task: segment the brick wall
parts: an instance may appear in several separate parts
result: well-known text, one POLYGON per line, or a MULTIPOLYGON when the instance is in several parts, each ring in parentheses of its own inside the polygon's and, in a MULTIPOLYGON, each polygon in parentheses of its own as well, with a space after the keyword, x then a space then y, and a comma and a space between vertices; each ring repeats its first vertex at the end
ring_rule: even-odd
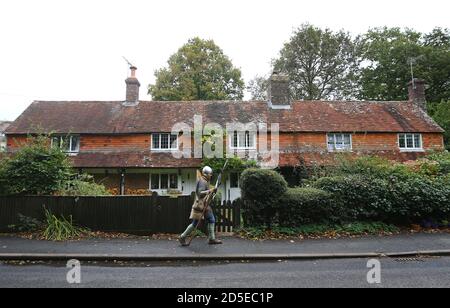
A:
POLYGON ((96 135, 82 136, 80 142, 80 151, 102 151, 125 150, 150 150, 151 135, 145 134, 141 135, 118 135, 114 136, 110 135, 107 136, 103 135, 96 135))
MULTIPOLYGON (((327 142, 326 133, 286 133, 280 135, 279 142, 280 156, 283 156, 284 164, 288 165, 296 161, 295 154, 301 154, 306 157, 310 156, 312 161, 319 163, 323 160, 325 162, 331 159, 334 154, 327 151, 327 142)), ((423 153, 400 153, 398 146, 398 135, 395 133, 357 133, 352 135, 353 152, 355 155, 376 154, 387 158, 401 161, 415 159, 425 154, 423 153)), ((81 137, 80 146, 80 151, 103 151, 126 150, 149 150, 151 146, 151 134, 118 135, 114 136, 96 135, 86 135, 81 137)), ((440 150, 444 149, 443 140, 443 135, 438 133, 422 133, 423 141, 423 146, 425 151, 440 150)), ((8 148, 14 150, 27 141, 27 137, 22 135, 10 135, 7 140, 8 148)), ((268 145, 270 149, 270 138, 268 138, 268 145)), ((261 141, 262 136, 258 136, 261 141)))

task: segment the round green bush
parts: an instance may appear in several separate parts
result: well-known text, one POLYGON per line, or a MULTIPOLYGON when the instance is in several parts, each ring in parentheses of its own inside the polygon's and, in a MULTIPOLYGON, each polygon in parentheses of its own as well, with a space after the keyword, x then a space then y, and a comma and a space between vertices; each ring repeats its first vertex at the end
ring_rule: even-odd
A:
POLYGON ((270 225, 276 221, 276 208, 278 207, 280 199, 288 189, 287 181, 278 173, 276 171, 264 169, 255 169, 253 168, 245 170, 242 174, 240 182, 243 202, 243 213, 248 225, 270 225))

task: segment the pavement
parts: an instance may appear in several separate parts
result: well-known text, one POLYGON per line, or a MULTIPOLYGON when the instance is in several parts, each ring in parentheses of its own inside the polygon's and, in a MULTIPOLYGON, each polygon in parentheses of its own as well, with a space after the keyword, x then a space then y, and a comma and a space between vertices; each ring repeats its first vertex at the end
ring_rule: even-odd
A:
POLYGON ((90 239, 77 241, 59 242, 54 242, 24 239, 12 236, 0 236, 0 260, 63 260, 74 259, 90 261, 198 261, 217 260, 287 260, 355 258, 388 257, 404 257, 421 255, 438 256, 450 256, 450 234, 446 233, 432 234, 418 233, 420 234, 406 234, 380 237, 372 236, 353 238, 306 240, 277 240, 253 241, 232 237, 223 237, 224 245, 208 246, 205 238, 195 238, 190 247, 181 247, 175 238, 171 240, 133 239, 90 239))

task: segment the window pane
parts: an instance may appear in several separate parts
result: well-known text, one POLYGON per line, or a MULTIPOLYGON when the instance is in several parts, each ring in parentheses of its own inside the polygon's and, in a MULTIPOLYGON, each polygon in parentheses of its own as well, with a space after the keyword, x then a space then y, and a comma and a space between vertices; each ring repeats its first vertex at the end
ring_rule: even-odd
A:
POLYGON ((405 138, 405 134, 400 134, 399 137, 399 146, 400 148, 404 148, 406 147, 405 138))
POLYGON ((336 134, 335 137, 336 143, 335 141, 336 149, 342 149, 343 147, 343 135, 341 134, 336 134))
POLYGON ((239 148, 245 148, 245 132, 239 132, 239 148))
POLYGON ((177 189, 178 187, 178 175, 176 174, 171 174, 170 177, 170 188, 173 189, 177 189))
POLYGON ((414 137, 414 146, 415 148, 419 148, 423 147, 421 145, 421 141, 420 134, 415 134, 414 137))
POLYGON ((170 139, 171 149, 177 149, 177 137, 179 136, 175 135, 170 135, 170 139))
POLYGON ((413 135, 411 134, 406 134, 406 146, 407 148, 411 148, 415 147, 413 145, 413 135))
POLYGON ((155 149, 159 149, 160 137, 160 135, 158 134, 153 134, 152 137, 152 147, 155 149))
POLYGON ((154 189, 158 189, 160 188, 159 183, 159 174, 152 174, 151 177, 151 187, 152 191, 154 189))
POLYGON ((64 136, 66 137, 62 137, 62 141, 61 148, 64 152, 69 152, 70 150, 70 137, 64 136))
POLYGON ((73 152, 77 152, 79 149, 79 137, 77 136, 72 136, 71 139, 72 139, 71 142, 71 146, 70 151, 73 152))
POLYGON ((350 147, 351 143, 351 139, 350 134, 345 134, 344 137, 344 145, 346 145, 346 147, 350 147))
POLYGON ((60 148, 60 137, 52 137, 52 146, 55 148, 60 148))
POLYGON ((169 149, 169 135, 167 134, 161 134, 161 149, 169 149))
POLYGON ((334 149, 334 134, 330 134, 326 135, 328 136, 328 150, 333 151, 334 149))
POLYGON ((234 132, 233 137, 233 147, 236 148, 238 147, 238 133, 236 132, 234 132))
POLYGON ((255 145, 256 133, 254 132, 250 132, 249 137, 249 147, 253 148, 257 145, 255 145))
POLYGON ((343 137, 343 149, 347 150, 351 150, 352 146, 351 145, 351 134, 344 134, 343 137))
POLYGON ((251 132, 247 131, 245 133, 245 145, 243 146, 248 147, 249 147, 250 139, 250 133, 251 132))
POLYGON ((168 181, 169 179, 168 174, 161 174, 161 182, 160 189, 168 189, 169 185, 168 187, 168 181))
POLYGON ((231 173, 230 176, 230 188, 238 188, 239 186, 239 174, 237 173, 231 173))

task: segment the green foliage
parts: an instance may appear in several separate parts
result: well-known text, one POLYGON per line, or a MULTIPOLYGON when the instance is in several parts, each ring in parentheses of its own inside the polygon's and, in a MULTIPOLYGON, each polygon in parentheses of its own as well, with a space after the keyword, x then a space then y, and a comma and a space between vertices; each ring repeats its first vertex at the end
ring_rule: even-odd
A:
POLYGON ((31 217, 25 216, 19 213, 18 216, 19 223, 15 225, 11 225, 7 226, 13 231, 18 232, 33 232, 41 230, 43 227, 43 223, 39 220, 35 218, 31 217))
POLYGON ((364 159, 349 161, 335 171, 335 175, 324 177, 312 182, 312 186, 329 192, 334 196, 335 208, 340 211, 334 215, 345 221, 363 220, 393 222, 403 224, 421 221, 425 219, 439 220, 448 218, 450 214, 450 183, 449 178, 445 173, 448 154, 442 153, 431 156, 414 166, 410 167, 398 164, 386 165, 385 161, 379 161, 379 166, 374 159, 364 159), (432 161, 433 157, 443 162, 432 161))
POLYGON ((334 214, 333 211, 332 195, 322 190, 313 188, 290 188, 282 197, 280 200, 280 206, 278 210, 279 214, 279 225, 283 227, 294 227, 305 224, 316 223, 328 223, 334 214))
POLYGON ((253 225, 264 224, 271 225, 281 198, 287 190, 287 183, 281 175, 273 170, 259 169, 250 168, 244 171, 241 177, 240 184, 243 202, 243 214, 248 225, 253 225))
POLYGON ((321 29, 308 24, 304 24, 294 32, 289 42, 285 44, 280 53, 279 58, 273 61, 274 70, 282 72, 288 75, 290 79, 291 96, 295 99, 304 99, 311 100, 330 99, 353 98, 356 94, 357 87, 356 86, 360 59, 359 54, 359 41, 352 39, 350 34, 343 31, 333 32, 329 29, 321 29))
POLYGON ((48 136, 30 137, 30 141, 25 145, 11 158, 4 160, 0 167, 0 193, 11 195, 19 194, 40 195, 51 194, 61 189, 66 181, 70 180, 71 172, 71 167, 67 156, 60 149, 49 147, 48 136))
POLYGON ((64 189, 58 193, 58 195, 65 196, 106 196, 110 194, 104 185, 99 184, 95 183, 92 176, 87 174, 82 174, 76 176, 65 183, 64 189))
POLYGON ((334 201, 333 213, 328 216, 342 222, 348 222, 358 220, 380 220, 384 221, 390 219, 392 204, 389 198, 388 193, 389 182, 383 179, 373 177, 369 177, 361 175, 350 175, 346 176, 326 177, 317 180, 313 185, 314 187, 328 192, 332 194, 334 201))
POLYGON ((363 36, 364 51, 363 56, 367 65, 362 69, 360 82, 361 90, 358 96, 360 99, 377 100, 407 100, 407 84, 411 79, 410 62, 413 58, 414 68, 414 75, 425 80, 429 86, 427 90, 427 99, 431 102, 439 102, 450 98, 450 88, 447 83, 450 78, 450 33, 448 29, 437 28, 427 35, 409 29, 403 30, 399 28, 388 28, 384 27, 371 30, 363 36))
POLYGON ((432 114, 433 119, 445 130, 444 136, 445 146, 447 150, 450 150, 450 100, 446 100, 448 101, 443 101, 439 104, 437 104, 432 114))
POLYGON ((268 98, 267 92, 269 83, 268 78, 260 76, 255 76, 249 83, 248 82, 247 91, 250 92, 251 98, 253 100, 266 101, 268 98))
POLYGON ((446 175, 450 175, 450 152, 446 151, 444 152, 438 152, 431 154, 427 156, 427 159, 437 164, 437 174, 445 176, 446 175))
POLYGON ((265 211, 264 202, 268 197, 264 191, 271 185, 272 180, 265 182, 256 177, 257 181, 249 181, 253 184, 248 195, 243 190, 245 226, 256 227, 269 224, 283 228, 296 228, 306 225, 343 225, 356 222, 381 222, 391 224, 404 225, 429 221, 436 223, 450 220, 450 176, 449 172, 450 156, 449 152, 439 152, 431 155, 410 165, 389 162, 375 157, 363 157, 355 159, 341 159, 338 165, 327 170, 327 175, 310 180, 305 187, 288 189, 278 200, 271 200, 269 216, 265 211))
POLYGON ((45 221, 46 227, 43 233, 44 239, 52 241, 63 241, 75 238, 80 236, 84 233, 88 232, 88 230, 74 226, 73 221, 70 215, 68 220, 64 216, 58 217, 56 216, 46 209, 45 210, 45 221))
POLYGON ((241 76, 241 71, 233 66, 232 62, 212 40, 203 40, 199 38, 192 38, 174 54, 168 59, 168 67, 155 71, 156 83, 149 86, 148 91, 154 100, 169 101, 215 100, 239 100, 243 98, 244 83, 241 76))
MULTIPOLYGON (((228 163, 226 168, 224 171, 225 174, 232 172, 240 173, 247 169, 252 168, 257 168, 257 161, 248 159, 243 159, 239 157, 232 157, 228 159, 228 163)), ((202 162, 202 166, 200 167, 208 166, 212 168, 214 174, 218 175, 221 171, 226 162, 227 158, 205 158, 202 162)))

